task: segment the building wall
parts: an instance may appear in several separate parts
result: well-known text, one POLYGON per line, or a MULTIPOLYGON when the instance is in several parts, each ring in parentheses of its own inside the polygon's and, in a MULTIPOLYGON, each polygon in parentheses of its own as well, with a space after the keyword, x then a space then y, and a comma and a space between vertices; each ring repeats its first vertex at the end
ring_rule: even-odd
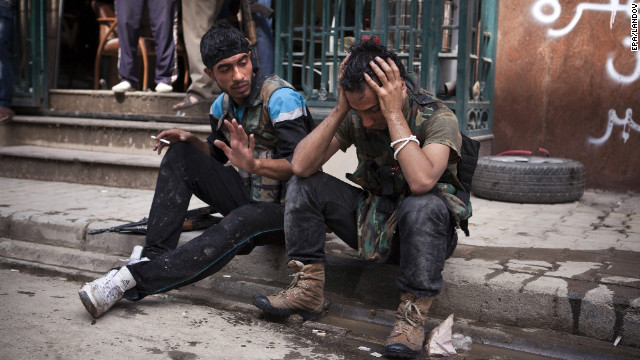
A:
POLYGON ((599 0, 584 1, 574 0, 501 0, 499 10, 494 119, 493 127, 494 139, 492 153, 497 153, 508 150, 534 150, 540 147, 547 149, 552 156, 579 160, 585 167, 587 188, 617 191, 640 191, 640 52, 632 52, 629 47, 631 24, 630 6, 623 0, 616 6, 615 1, 599 0), (615 6, 617 11, 611 28, 612 10, 615 6))

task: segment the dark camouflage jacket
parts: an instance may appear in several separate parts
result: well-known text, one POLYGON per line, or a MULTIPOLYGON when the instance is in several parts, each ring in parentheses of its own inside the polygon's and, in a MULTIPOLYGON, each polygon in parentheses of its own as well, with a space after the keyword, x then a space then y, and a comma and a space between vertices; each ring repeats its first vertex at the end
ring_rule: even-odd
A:
MULTIPOLYGON (((357 213, 359 250, 361 255, 368 260, 380 259, 384 260, 389 254, 397 224, 396 211, 402 202, 411 192, 397 161, 393 157, 394 150, 390 146, 390 136, 388 131, 372 131, 365 128, 357 115, 353 112, 350 124, 353 132, 351 136, 357 152, 358 166, 352 174, 347 174, 347 178, 367 190, 362 195, 357 213)), ((406 80, 408 98, 403 109, 404 114, 413 135, 417 137, 422 148, 425 142, 425 130, 433 116, 455 116, 445 105, 431 94, 417 85, 417 79, 409 73, 406 80)), ((460 158, 460 141, 448 140, 445 144, 452 148, 449 160, 449 166, 441 178, 439 184, 432 191, 442 197, 452 211, 452 215, 458 224, 461 217, 468 218, 470 214, 470 207, 454 195, 461 186, 457 178, 457 163, 460 158)), ((461 136, 458 131, 456 135, 461 136)))

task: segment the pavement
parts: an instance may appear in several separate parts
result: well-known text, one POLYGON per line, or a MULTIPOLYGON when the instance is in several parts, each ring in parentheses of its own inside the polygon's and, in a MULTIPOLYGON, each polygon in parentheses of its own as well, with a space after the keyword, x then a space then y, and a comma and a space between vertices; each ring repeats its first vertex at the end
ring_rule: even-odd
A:
MULTIPOLYGON (((601 341, 632 349, 640 347, 640 194, 587 191, 579 201, 563 204, 528 204, 506 203, 472 197, 474 213, 470 221, 471 237, 459 232, 459 245, 443 270, 444 286, 428 315, 435 319, 443 319, 453 313, 458 322, 488 329, 495 325, 512 327, 532 332, 536 329, 601 341)), ((106 233, 88 236, 88 231, 138 220, 146 216, 153 196, 153 191, 0 177, 0 263, 10 266, 37 269, 85 281, 101 275, 111 267, 123 264, 119 259, 127 257, 133 245, 145 242, 141 236, 106 233)), ((330 302, 327 313, 333 316, 354 318, 379 324, 391 324, 399 296, 393 285, 398 266, 366 262, 334 236, 328 233, 326 250, 328 255, 326 294, 330 302)), ((289 272, 285 266, 286 255, 282 246, 274 245, 253 250, 251 254, 237 257, 217 274, 177 293, 207 291, 250 301, 253 296, 279 290, 289 283, 289 272)), ((483 333, 486 342, 505 342, 501 334, 483 333)), ((181 241, 187 241, 199 233, 189 232, 182 235, 181 241)), ((204 206, 199 200, 193 199, 190 208, 204 206)))

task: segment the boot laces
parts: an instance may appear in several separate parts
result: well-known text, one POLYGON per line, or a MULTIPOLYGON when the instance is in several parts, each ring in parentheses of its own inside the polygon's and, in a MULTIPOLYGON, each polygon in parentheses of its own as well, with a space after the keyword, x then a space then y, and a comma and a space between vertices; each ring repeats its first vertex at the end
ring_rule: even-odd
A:
POLYGON ((303 279, 304 275, 304 272, 300 271, 289 276, 293 277, 292 282, 288 285, 287 289, 281 291, 280 293, 286 295, 288 298, 288 293, 291 292, 295 298, 301 291, 301 290, 297 285, 299 281, 303 279))
POLYGON ((297 283, 303 278, 304 274, 304 272, 300 271, 301 272, 297 272, 290 276, 294 278, 292 280, 288 287, 288 289, 291 289, 297 286, 297 283))
POLYGON ((409 300, 407 300, 400 314, 403 321, 409 324, 414 327, 419 327, 421 321, 423 317, 417 305, 409 300))

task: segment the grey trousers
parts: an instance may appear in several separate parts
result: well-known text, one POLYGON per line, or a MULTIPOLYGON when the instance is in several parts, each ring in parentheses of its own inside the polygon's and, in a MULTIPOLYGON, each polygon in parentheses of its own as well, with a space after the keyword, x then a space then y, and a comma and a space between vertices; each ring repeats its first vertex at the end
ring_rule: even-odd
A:
MULTIPOLYGON (((324 250, 326 234, 325 230, 328 226, 338 237, 353 248, 357 248, 357 235, 356 212, 362 189, 350 185, 320 171, 308 178, 292 177, 288 184, 287 200, 285 207, 285 238, 289 259, 309 263, 326 261, 324 250)), ((393 258, 398 260, 401 272, 396 282, 399 291, 410 293, 419 298, 438 295, 442 288, 442 272, 445 261, 453 252, 457 244, 457 234, 449 210, 441 199, 432 192, 419 196, 411 195, 402 202, 398 210, 398 224, 395 241, 393 258)))
POLYGON ((186 92, 200 95, 203 99, 212 99, 215 94, 220 94, 221 91, 216 83, 204 72, 205 66, 201 58, 200 47, 200 42, 202 37, 217 20, 219 14, 224 2, 223 0, 186 0, 182 2, 182 15, 183 37, 187 54, 189 66, 189 75, 192 82, 186 92))

